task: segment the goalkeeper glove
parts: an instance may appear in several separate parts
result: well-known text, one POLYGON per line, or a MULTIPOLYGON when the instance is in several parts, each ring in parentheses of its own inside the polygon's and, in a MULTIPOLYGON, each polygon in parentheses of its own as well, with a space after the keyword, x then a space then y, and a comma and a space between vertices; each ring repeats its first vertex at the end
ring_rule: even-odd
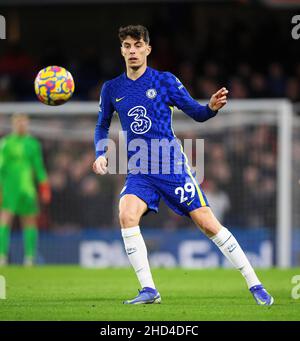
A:
POLYGON ((51 200, 51 190, 48 182, 44 182, 39 184, 39 192, 40 198, 42 203, 47 204, 49 204, 51 200))

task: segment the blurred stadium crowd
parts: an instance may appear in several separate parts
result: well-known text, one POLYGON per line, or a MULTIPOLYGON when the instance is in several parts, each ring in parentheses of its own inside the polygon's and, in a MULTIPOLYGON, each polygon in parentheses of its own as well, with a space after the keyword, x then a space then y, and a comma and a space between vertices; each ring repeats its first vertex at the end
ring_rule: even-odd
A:
MULTIPOLYGON (((296 63, 291 69, 279 62, 271 62, 265 70, 257 70, 248 62, 239 62, 234 71, 228 72, 226 67, 214 60, 205 60, 200 67, 189 60, 180 62, 173 71, 181 80, 194 98, 208 98, 224 84, 230 89, 230 98, 236 99, 255 98, 288 98, 294 102, 300 101, 300 62, 296 63)), ((33 57, 29 55, 18 45, 11 45, 4 53, 0 54, 0 101, 14 101, 35 100, 34 94, 32 90, 32 83, 35 73, 39 70, 33 57)), ((92 50, 86 52, 85 60, 76 63, 78 70, 71 67, 72 72, 77 80, 77 88, 74 98, 82 100, 98 100, 100 88, 105 79, 111 79, 119 73, 110 73, 104 80, 101 68, 101 60, 92 50)), ((168 70, 168 65, 173 65, 170 49, 164 47, 160 53, 156 53, 150 64, 162 70, 168 70), (169 50, 169 55, 165 53, 169 50)), ((39 65, 48 65, 39 61, 39 65)), ((162 45, 167 46, 167 40, 162 45)))
MULTIPOLYGON (((275 227, 276 215, 276 129, 265 125, 245 128, 229 128, 213 136, 197 135, 190 132, 188 138, 205 138, 205 179, 202 185, 210 203, 216 215, 224 224, 240 227, 275 227)), ((41 219, 41 225, 45 227, 57 228, 61 230, 88 227, 92 228, 118 226, 118 205, 119 195, 124 183, 125 175, 113 175, 97 176, 92 173, 91 166, 94 160, 94 154, 89 142, 59 141, 44 140, 43 143, 53 196, 52 202, 48 210, 44 210, 41 219)), ((143 220, 143 226, 171 229, 194 226, 188 218, 177 216, 161 202, 159 215, 152 213, 145 216, 143 220)))
POLYGON ((178 76, 195 98, 208 98, 219 87, 225 85, 230 89, 230 98, 265 98, 286 97, 295 102, 300 101, 300 81, 299 42, 291 38, 291 18, 295 13, 291 10, 228 5, 221 5, 179 4, 118 5, 118 12, 115 5, 99 6, 52 7, 46 11, 37 6, 33 10, 23 7, 16 16, 16 11, 7 14, 7 21, 14 24, 11 35, 13 39, 7 40, 0 52, 0 100, 35 100, 32 84, 34 77, 41 68, 53 64, 64 66, 73 74, 76 85, 75 98, 82 100, 98 100, 102 82, 123 72, 123 62, 120 54, 117 33, 119 26, 139 21, 149 28, 153 49, 150 59, 150 65, 158 69, 171 71, 178 76), (76 25, 76 21, 86 19, 83 25, 76 25), (53 12, 56 19, 53 26, 53 12))

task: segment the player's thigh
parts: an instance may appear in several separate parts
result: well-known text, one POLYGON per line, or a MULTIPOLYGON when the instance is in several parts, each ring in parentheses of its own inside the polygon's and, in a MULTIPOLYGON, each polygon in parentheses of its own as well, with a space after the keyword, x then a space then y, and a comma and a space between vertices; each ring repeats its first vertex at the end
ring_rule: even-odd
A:
POLYGON ((36 191, 32 190, 21 194, 16 210, 16 213, 21 216, 24 216, 28 217, 37 215, 39 212, 39 208, 36 191))
POLYGON ((119 207, 119 214, 121 225, 127 225, 131 223, 135 223, 139 221, 142 215, 146 212, 148 208, 146 203, 141 199, 137 196, 133 194, 125 194, 120 198, 119 207))
POLYGON ((2 224, 11 225, 14 215, 17 214, 17 208, 20 197, 19 193, 19 189, 12 186, 11 185, 11 184, 6 182, 3 187, 2 190, 2 198, 1 209, 0 220, 2 224))
POLYGON ((165 202, 171 209, 180 215, 190 216, 190 212, 200 207, 204 207, 208 206, 208 202, 206 197, 199 184, 187 173, 182 174, 166 176, 160 176, 157 182, 157 189, 165 202))
POLYGON ((222 226, 220 222, 218 220, 214 215, 210 207, 201 207, 189 212, 190 216, 197 226, 209 237, 211 237, 215 235, 221 230, 222 226))

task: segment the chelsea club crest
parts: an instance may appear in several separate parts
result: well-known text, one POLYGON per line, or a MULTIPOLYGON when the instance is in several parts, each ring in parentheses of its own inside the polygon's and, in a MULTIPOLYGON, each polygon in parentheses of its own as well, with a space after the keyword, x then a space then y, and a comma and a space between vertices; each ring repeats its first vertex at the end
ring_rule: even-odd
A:
POLYGON ((146 95, 149 99, 153 99, 155 98, 157 94, 156 90, 152 88, 153 89, 149 89, 146 91, 146 95))

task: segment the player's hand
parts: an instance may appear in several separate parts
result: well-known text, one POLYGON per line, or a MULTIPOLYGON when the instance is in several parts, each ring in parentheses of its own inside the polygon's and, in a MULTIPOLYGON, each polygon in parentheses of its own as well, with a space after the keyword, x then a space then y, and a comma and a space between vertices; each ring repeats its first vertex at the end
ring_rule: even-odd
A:
POLYGON ((40 199, 43 204, 49 204, 51 201, 51 190, 50 186, 48 182, 44 182, 39 184, 39 191, 40 199))
POLYGON ((103 175, 107 173, 107 158, 106 160, 105 156, 99 156, 95 161, 93 164, 93 171, 97 174, 103 175))
POLYGON ((227 102, 227 98, 228 90, 224 87, 223 87, 211 96, 209 103, 209 108, 214 111, 217 111, 223 107, 227 102))

